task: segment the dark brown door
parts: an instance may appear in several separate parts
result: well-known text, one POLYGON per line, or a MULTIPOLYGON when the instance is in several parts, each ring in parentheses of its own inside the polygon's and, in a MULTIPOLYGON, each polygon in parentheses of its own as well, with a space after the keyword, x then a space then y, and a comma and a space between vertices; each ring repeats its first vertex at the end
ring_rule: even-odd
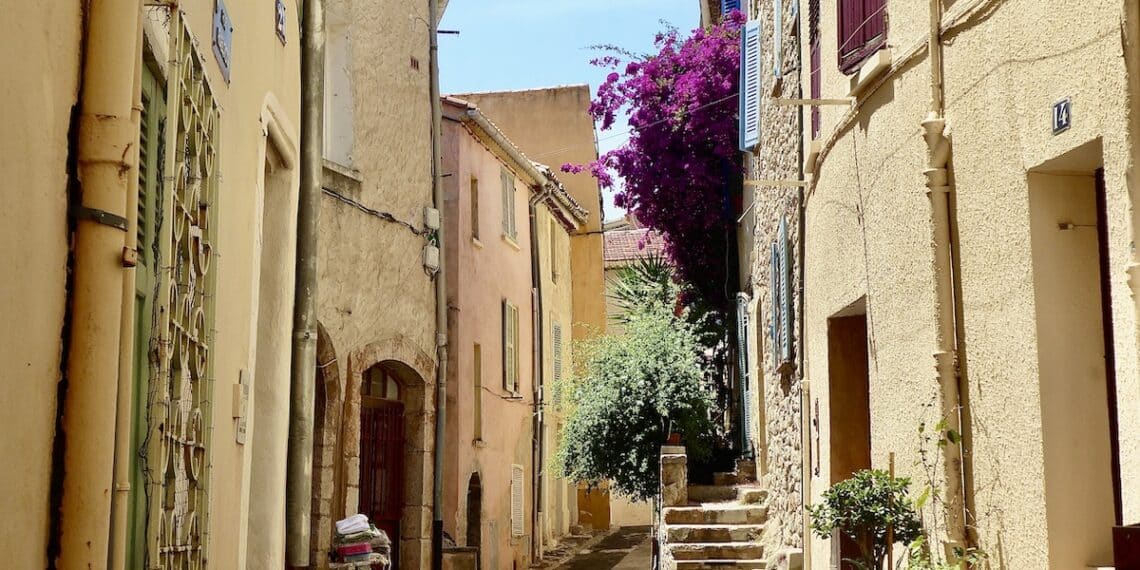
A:
POLYGON ((392 543, 393 568, 398 559, 399 529, 402 509, 404 502, 403 483, 404 461, 404 405, 400 402, 364 396, 362 400, 361 422, 360 499, 361 511, 381 530, 387 534, 392 543))

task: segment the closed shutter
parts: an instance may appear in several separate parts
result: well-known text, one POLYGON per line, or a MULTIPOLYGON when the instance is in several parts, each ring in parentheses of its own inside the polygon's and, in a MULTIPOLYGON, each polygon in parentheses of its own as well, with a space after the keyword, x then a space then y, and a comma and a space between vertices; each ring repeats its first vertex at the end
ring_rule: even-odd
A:
POLYGON ((886 0, 839 0, 839 42, 838 57, 840 69, 846 73, 853 73, 862 61, 885 44, 886 30, 886 0))
POLYGON ((738 355, 739 378, 741 389, 741 438, 742 450, 745 456, 751 456, 752 450, 750 435, 752 420, 751 387, 749 347, 749 326, 748 309, 749 299, 745 293, 737 293, 738 355))
POLYGON ((501 177, 503 208, 502 216, 503 222, 503 233, 514 240, 517 236, 517 232, 515 206, 515 176, 505 167, 501 169, 501 177))
POLYGON ((561 388, 563 360, 562 331, 561 325, 557 322, 552 322, 551 338, 551 342, 553 354, 552 360, 553 376, 553 380, 555 384, 554 397, 554 404, 560 403, 561 388))
MULTIPOLYGON (((812 99, 818 99, 822 97, 821 64, 820 42, 818 36, 811 41, 810 65, 811 69, 810 86, 810 95, 812 99)), ((821 131, 821 108, 817 105, 811 106, 811 135, 813 140, 818 139, 821 131)))
POLYGON ((732 10, 740 10, 741 4, 740 0, 721 0, 721 8, 722 20, 727 17, 732 10))
POLYGON ((518 393, 518 308, 504 299, 502 307, 503 321, 502 333, 503 359, 503 389, 509 392, 518 393))
POLYGON ((791 265, 789 239, 788 240, 786 218, 782 217, 779 229, 780 269, 780 291, 781 311, 780 315, 781 331, 781 362, 789 362, 792 358, 792 347, 793 337, 792 332, 793 322, 791 286, 791 265))
POLYGON ((761 33, 759 21, 750 21, 741 29, 739 105, 739 146, 741 151, 750 151, 759 143, 760 129, 761 52, 761 33))
POLYGON ((771 322, 770 327, 771 353, 774 371, 779 367, 781 346, 780 334, 781 330, 780 323, 780 315, 782 304, 780 298, 780 269, 779 252, 777 246, 774 242, 771 251, 771 257, 769 281, 769 292, 771 303, 771 322))
POLYGON ((511 501, 511 532, 512 536, 517 537, 523 536, 525 532, 524 499, 524 470, 523 466, 516 464, 512 464, 511 469, 510 493, 511 501))

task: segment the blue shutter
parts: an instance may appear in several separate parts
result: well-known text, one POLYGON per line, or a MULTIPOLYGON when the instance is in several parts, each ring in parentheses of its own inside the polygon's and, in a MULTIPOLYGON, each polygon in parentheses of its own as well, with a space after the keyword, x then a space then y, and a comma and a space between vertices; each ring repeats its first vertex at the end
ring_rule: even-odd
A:
POLYGON ((721 18, 723 19, 733 10, 740 10, 740 0, 721 0, 721 18))
POLYGON ((773 77, 780 78, 782 74, 782 46, 783 24, 783 11, 782 0, 773 0, 773 7, 774 12, 773 17, 773 77))
POLYGON ((759 142, 760 134, 761 53, 760 45, 761 33, 759 21, 749 21, 741 30, 740 82, 739 89, 739 145, 741 151, 749 151, 756 147, 759 142))
POLYGON ((793 318, 791 309, 792 301, 790 272, 791 268, 786 218, 782 216, 779 228, 780 270, 780 295, 781 355, 780 362, 789 362, 792 357, 792 330, 793 318))
POLYGON ((744 293, 738 293, 737 300, 738 350, 739 381, 741 388, 741 435, 742 451, 745 457, 752 456, 752 448, 750 436, 750 428, 752 421, 750 377, 749 341, 748 332, 749 328, 748 311, 748 296, 744 293))
POLYGON ((782 305, 780 298, 780 257, 777 244, 773 243, 771 253, 771 262, 769 286, 769 291, 771 302, 771 352, 774 371, 778 369, 780 363, 781 343, 780 338, 782 329, 780 322, 780 316, 782 305))

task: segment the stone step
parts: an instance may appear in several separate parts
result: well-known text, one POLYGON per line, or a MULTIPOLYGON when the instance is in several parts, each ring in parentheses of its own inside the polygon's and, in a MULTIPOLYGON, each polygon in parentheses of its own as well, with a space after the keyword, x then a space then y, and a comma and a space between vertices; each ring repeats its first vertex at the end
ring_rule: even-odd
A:
POLYGON ((719 542, 715 543, 680 543, 667 545, 672 556, 676 561, 687 560, 701 561, 716 560, 754 560, 763 558, 763 546, 756 542, 719 542))
POLYGON ((715 472, 713 476, 713 484, 719 486, 729 486, 744 483, 750 483, 751 481, 744 480, 741 476, 736 473, 715 472))
POLYGON ((744 570, 764 570, 767 568, 765 560, 753 559, 755 560, 689 560, 677 561, 675 566, 676 570, 719 570, 723 569, 744 570))
POLYGON ((729 504, 712 504, 705 506, 669 507, 664 509, 665 524, 671 524, 761 524, 767 521, 767 507, 755 505, 740 505, 728 503, 729 504))
POLYGON ((735 501, 746 504, 756 504, 764 502, 768 495, 767 491, 762 487, 747 485, 726 486, 720 485, 689 485, 688 490, 688 499, 691 504, 721 503, 735 501))
POLYGON ((667 540, 669 544, 681 543, 685 542, 694 543, 747 542, 760 540, 763 530, 763 525, 719 524, 699 524, 695 525, 665 525, 667 540))

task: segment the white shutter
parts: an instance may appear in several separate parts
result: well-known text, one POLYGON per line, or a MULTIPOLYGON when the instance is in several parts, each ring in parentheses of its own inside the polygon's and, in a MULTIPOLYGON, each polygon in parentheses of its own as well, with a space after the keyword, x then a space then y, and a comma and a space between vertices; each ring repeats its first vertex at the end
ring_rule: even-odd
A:
POLYGON ((516 537, 523 536, 525 532, 524 497, 524 470, 523 466, 516 464, 512 464, 511 467, 511 522, 511 534, 516 537))
POLYGON ((748 309, 749 299, 747 294, 738 292, 737 301, 738 348, 739 381, 741 388, 741 436, 742 450, 746 456, 751 456, 752 452, 750 434, 750 427, 752 423, 751 412, 750 368, 748 327, 748 309))
POLYGON ((786 218, 782 216, 779 228, 780 267, 780 291, 781 355, 780 362, 789 362, 792 358, 792 329, 793 323, 791 285, 791 264, 786 218))
POLYGON ((741 30, 740 78, 739 91, 739 138, 741 151, 751 151, 759 143, 760 129, 761 38, 760 21, 749 21, 741 30))

